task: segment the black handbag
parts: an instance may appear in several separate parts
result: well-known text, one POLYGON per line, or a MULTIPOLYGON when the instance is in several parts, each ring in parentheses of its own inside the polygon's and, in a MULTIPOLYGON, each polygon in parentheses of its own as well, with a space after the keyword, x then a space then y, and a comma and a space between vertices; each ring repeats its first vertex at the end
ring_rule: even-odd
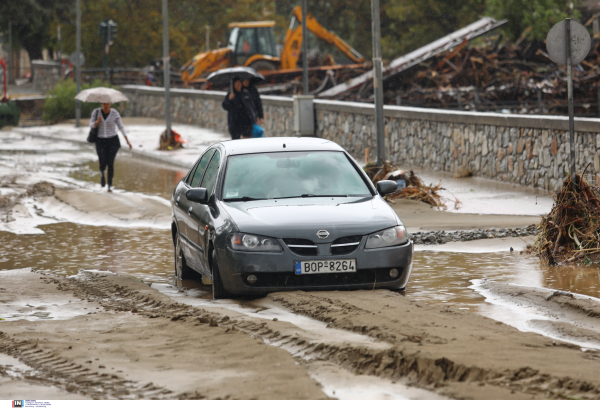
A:
POLYGON ((96 143, 96 142, 98 138, 98 126, 91 128, 88 135, 87 140, 88 143, 96 143))
POLYGON ((96 143, 96 142, 98 138, 98 127, 95 127, 90 129, 87 139, 87 142, 92 143, 96 143))

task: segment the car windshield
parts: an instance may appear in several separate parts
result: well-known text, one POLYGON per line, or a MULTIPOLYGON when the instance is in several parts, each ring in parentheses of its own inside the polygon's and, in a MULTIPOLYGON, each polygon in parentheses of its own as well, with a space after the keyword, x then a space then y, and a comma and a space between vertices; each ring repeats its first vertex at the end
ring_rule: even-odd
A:
POLYGON ((285 152, 250 154, 229 157, 223 189, 223 199, 227 201, 324 196, 330 197, 341 196, 358 196, 363 197, 373 195, 362 177, 343 152, 319 151, 310 152, 285 152))

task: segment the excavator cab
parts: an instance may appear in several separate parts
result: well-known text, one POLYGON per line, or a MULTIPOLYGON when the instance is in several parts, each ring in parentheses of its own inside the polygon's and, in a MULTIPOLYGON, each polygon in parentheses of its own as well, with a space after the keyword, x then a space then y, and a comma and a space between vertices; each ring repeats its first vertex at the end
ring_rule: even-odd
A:
MULTIPOLYGON (((275 25, 275 21, 265 21, 261 22, 255 22, 233 23, 229 24, 230 31, 228 44, 228 48, 231 50, 230 59, 232 66, 252 66, 252 60, 261 61, 255 57, 259 56, 262 59, 274 59, 278 57, 277 54, 273 31, 275 25)), ((259 71, 263 67, 257 67, 259 71)))

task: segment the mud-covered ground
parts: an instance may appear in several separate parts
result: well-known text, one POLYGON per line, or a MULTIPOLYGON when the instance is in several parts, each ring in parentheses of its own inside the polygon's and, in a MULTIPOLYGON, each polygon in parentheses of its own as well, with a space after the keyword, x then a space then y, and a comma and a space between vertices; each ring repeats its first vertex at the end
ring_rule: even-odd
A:
MULTIPOLYGON (((67 277, 26 270, 0 271, 3 308, 9 307, 22 318, 1 322, 0 352, 18 361, 20 366, 0 365, 0 399, 13 399, 18 390, 28 389, 26 398, 116 398, 303 399, 336 398, 335 394, 373 388, 414 398, 503 399, 575 398, 594 399, 600 398, 600 352, 516 329, 505 324, 458 308, 416 302, 404 295, 388 291, 274 293, 265 299, 242 301, 240 311, 214 303, 211 308, 184 304, 133 277, 95 271, 67 277), (324 323, 320 326, 282 315, 277 319, 261 312, 280 309, 324 323), (376 379, 375 384, 360 384, 360 376, 376 379), (45 314, 54 319, 39 319, 45 314), (329 386, 329 396, 322 385, 329 386)), ((549 313, 568 313, 590 325, 583 333, 576 327, 562 323, 563 328, 587 339, 600 337, 600 307, 596 301, 562 293, 528 290, 515 291, 504 286, 489 285, 492 291, 506 291, 533 305, 543 303, 549 313)))
POLYGON ((413 273, 406 291, 302 292, 274 293, 266 297, 214 301, 201 279, 183 283, 173 278, 173 249, 169 234, 169 193, 186 170, 146 163, 123 152, 118 155, 114 194, 100 190, 93 151, 80 145, 0 132, 0 285, 0 399, 364 399, 596 399, 600 398, 600 271, 596 266, 549 268, 517 251, 534 238, 526 227, 539 222, 538 192, 475 180, 448 181, 453 194, 466 204, 462 211, 442 212, 421 203, 398 201, 392 206, 412 232, 434 237, 430 245, 417 245, 413 273), (442 242, 448 234, 463 242, 442 242), (488 236, 507 232, 520 231, 493 239, 488 236), (478 229, 488 233, 484 240, 478 229))

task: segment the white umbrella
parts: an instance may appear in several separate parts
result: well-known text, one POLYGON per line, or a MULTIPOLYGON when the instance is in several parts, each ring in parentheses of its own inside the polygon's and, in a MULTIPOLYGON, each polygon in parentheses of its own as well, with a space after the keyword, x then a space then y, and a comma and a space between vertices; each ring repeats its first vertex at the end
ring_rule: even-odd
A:
POLYGON ((128 101, 128 98, 121 92, 117 90, 109 88, 103 87, 98 87, 81 91, 78 95, 75 96, 75 99, 85 102, 108 103, 115 103, 124 101, 128 101))

